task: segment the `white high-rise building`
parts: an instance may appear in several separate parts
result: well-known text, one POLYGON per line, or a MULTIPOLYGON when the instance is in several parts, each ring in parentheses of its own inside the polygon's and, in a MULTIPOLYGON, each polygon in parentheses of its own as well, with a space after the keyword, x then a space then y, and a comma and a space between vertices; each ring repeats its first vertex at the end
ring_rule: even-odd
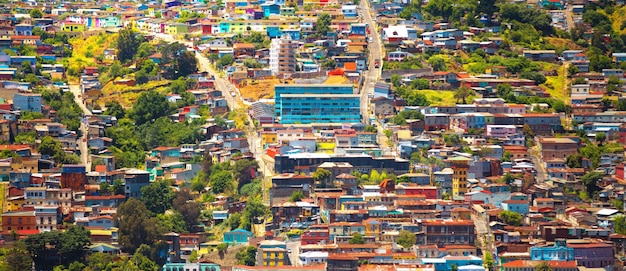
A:
POLYGON ((272 39, 270 46, 270 59, 269 63, 272 74, 277 76, 294 73, 296 70, 296 51, 299 45, 299 41, 293 41, 289 35, 284 35, 280 38, 272 39))

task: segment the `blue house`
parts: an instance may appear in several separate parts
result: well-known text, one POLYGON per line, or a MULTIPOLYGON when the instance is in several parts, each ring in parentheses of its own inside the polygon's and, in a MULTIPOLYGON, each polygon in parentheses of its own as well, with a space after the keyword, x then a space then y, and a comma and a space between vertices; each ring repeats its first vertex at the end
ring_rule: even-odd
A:
POLYGON ((16 35, 25 36, 32 36, 33 30, 33 25, 27 24, 18 24, 15 26, 15 30, 14 30, 16 35))
POLYGON ((350 34, 357 35, 361 35, 365 36, 367 33, 367 24, 361 23, 350 24, 350 34))
POLYGON ((36 56, 11 56, 10 60, 10 64, 13 65, 19 65, 23 62, 30 62, 31 65, 36 65, 36 56))
POLYGON ((166 157, 180 157, 180 149, 176 147, 168 147, 162 146, 153 149, 151 155, 154 157, 161 157, 161 159, 165 158, 166 157))
POLYGON ((282 36, 282 32, 279 26, 269 26, 269 24, 266 28, 266 33, 268 37, 273 38, 281 37, 282 36))
POLYGON ((574 260, 574 248, 567 247, 566 240, 564 239, 556 239, 554 246, 549 246, 539 247, 535 246, 530 248, 530 254, 531 260, 546 261, 570 261, 574 260))
POLYGON ((286 29, 282 31, 285 34, 290 36, 292 40, 300 40, 301 38, 301 34, 300 29, 286 29))
POLYGON ((464 266, 483 266, 482 259, 476 256, 471 255, 467 256, 448 256, 450 255, 439 258, 422 258, 422 264, 433 264, 435 271, 451 271, 455 269, 455 266, 459 270, 464 266))
POLYGON ((42 98, 41 94, 29 93, 15 93, 13 99, 13 106, 15 110, 37 112, 41 113, 42 102, 42 98))
POLYGON ((529 202, 526 200, 506 200, 501 205, 503 210, 509 211, 516 212, 524 216, 529 213, 529 202))
POLYGON ((224 243, 231 244, 235 244, 248 243, 249 240, 255 236, 251 232, 244 229, 236 229, 229 232, 224 233, 224 243))
POLYGON ((171 8, 176 6, 180 6, 182 5, 181 1, 177 0, 173 0, 163 3, 163 5, 166 9, 171 8))
POLYGON ((264 17, 270 17, 270 15, 280 15, 280 5, 273 3, 264 3, 266 4, 262 4, 261 7, 264 13, 264 17))

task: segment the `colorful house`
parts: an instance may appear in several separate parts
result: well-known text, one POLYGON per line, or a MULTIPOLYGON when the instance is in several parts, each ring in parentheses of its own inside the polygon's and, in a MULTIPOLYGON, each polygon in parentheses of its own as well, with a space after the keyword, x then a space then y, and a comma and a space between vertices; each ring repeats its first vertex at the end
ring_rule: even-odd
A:
POLYGON ((186 24, 182 23, 174 23, 166 26, 166 33, 172 35, 179 35, 188 33, 188 27, 186 24))
POLYGON ((61 31, 64 32, 81 32, 85 31, 85 25, 81 23, 67 22, 66 22, 62 24, 61 31))
POLYGON ((255 236, 251 232, 243 229, 236 229, 229 232, 224 233, 224 243, 231 244, 237 244, 248 243, 249 240, 255 236))

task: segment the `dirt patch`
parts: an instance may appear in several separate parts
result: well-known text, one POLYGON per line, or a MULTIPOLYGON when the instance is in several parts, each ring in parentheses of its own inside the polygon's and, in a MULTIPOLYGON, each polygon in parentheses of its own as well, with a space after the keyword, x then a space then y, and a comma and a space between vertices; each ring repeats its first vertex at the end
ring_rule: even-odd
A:
POLYGON ((577 45, 576 43, 569 39, 556 38, 552 37, 544 37, 545 41, 548 43, 552 44, 558 48, 562 48, 565 50, 580 50, 584 49, 582 47, 577 45))
POLYGON ((274 97, 274 85, 279 84, 287 84, 294 83, 289 80, 269 79, 264 80, 244 80, 238 87, 241 94, 244 98, 248 98, 252 99, 256 101, 260 99, 270 99, 274 97))
POLYGON ((227 251, 221 254, 217 251, 212 251, 205 254, 202 257, 203 260, 208 260, 220 265, 221 266, 233 266, 239 264, 237 263, 236 254, 246 247, 242 245, 238 245, 240 246, 228 247, 227 251))

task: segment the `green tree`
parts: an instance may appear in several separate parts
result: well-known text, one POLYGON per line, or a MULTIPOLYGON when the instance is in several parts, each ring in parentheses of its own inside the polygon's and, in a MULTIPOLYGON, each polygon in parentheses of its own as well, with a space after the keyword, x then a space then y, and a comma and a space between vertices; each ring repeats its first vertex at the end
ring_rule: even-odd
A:
POLYGON ((332 70, 332 69, 336 68, 336 63, 334 59, 330 58, 326 58, 322 63, 322 67, 328 70, 332 70))
POLYGON ((582 168, 583 166, 582 167, 583 156, 579 153, 575 154, 573 154, 566 157, 566 165, 570 168, 582 168))
POLYGON ((235 60, 233 56, 229 54, 223 56, 217 61, 217 65, 216 63, 218 69, 222 69, 227 66, 229 66, 233 64, 235 60))
POLYGON ((188 232, 188 228, 185 222, 183 217, 180 213, 176 212, 166 213, 156 215, 157 229, 158 232, 172 232, 181 233, 188 232))
POLYGON ((233 188, 233 178, 232 174, 228 171, 222 170, 223 171, 214 172, 209 179, 209 182, 211 186, 212 191, 217 194, 229 191, 233 188))
POLYGON ((593 195, 595 191, 599 191, 600 188, 598 187, 597 183, 602 180, 603 176, 602 172, 596 171, 591 171, 586 174, 581 179, 583 183, 586 187, 586 191, 589 195, 593 195))
POLYGON ((377 133, 377 128, 375 126, 371 125, 366 125, 364 129, 365 132, 373 133, 377 133))
POLYGON ((131 198, 118 206, 115 217, 119 230, 118 239, 122 249, 127 252, 132 253, 143 244, 152 244, 157 236, 156 230, 154 226, 156 221, 149 216, 150 212, 142 202, 134 198, 131 198))
POLYGON ((30 13, 30 17, 35 19, 40 18, 44 17, 43 16, 43 14, 41 10, 37 8, 32 8, 34 9, 31 9, 30 13))
POLYGON ((254 246, 248 246, 236 254, 236 258, 238 261, 238 263, 243 265, 250 266, 254 266, 256 262, 256 258, 257 248, 254 246))
POLYGON ((571 65, 568 66, 567 73, 569 78, 572 78, 575 74, 579 73, 579 70, 577 66, 569 64, 571 65))
POLYGON ((626 234, 626 216, 622 215, 619 215, 615 217, 614 216, 613 221, 614 229, 616 233, 621 234, 626 234))
POLYGON ((173 202, 173 206, 176 211, 182 215, 183 221, 186 225, 187 230, 191 232, 196 232, 196 225, 198 225, 198 220, 201 212, 200 205, 194 198, 190 193, 189 189, 180 189, 176 194, 173 202))
POLYGON ((151 90, 152 91, 145 92, 141 94, 134 105, 130 114, 131 117, 134 121, 137 126, 157 119, 165 116, 169 116, 170 110, 170 106, 165 95, 159 93, 155 91, 151 90))
POLYGON ((454 93, 454 99, 455 97, 457 103, 458 103, 460 99, 464 105, 465 104, 467 103, 467 98, 471 97, 471 96, 475 95, 475 92, 471 89, 465 86, 460 86, 454 93))
POLYGON ((396 74, 392 74, 391 78, 391 82, 393 86, 398 87, 402 84, 401 83, 402 77, 400 75, 396 74))
POLYGON ((446 20, 452 15, 453 9, 454 1, 450 0, 433 0, 428 2, 428 3, 424 8, 424 10, 433 16, 437 17, 441 17, 445 20, 446 20))
POLYGON ((140 58, 144 58, 149 56, 156 52, 156 50, 154 46, 148 42, 143 42, 138 46, 137 50, 136 57, 140 58))
POLYGON ((133 59, 137 52, 141 42, 137 37, 138 34, 130 28, 126 27, 118 32, 117 45, 117 59, 123 63, 133 59))
POLYGON ((328 32, 330 31, 330 25, 332 21, 330 14, 323 12, 317 16, 316 25, 315 23, 316 32, 317 36, 321 38, 326 37, 328 32))
POLYGON ((349 244, 365 244, 366 242, 365 238, 359 233, 354 233, 356 234, 353 234, 351 239, 349 240, 349 244))
POLYGON ((315 181, 321 187, 329 187, 333 176, 331 172, 323 168, 317 168, 312 177, 315 181))
POLYGON ((553 270, 548 263, 549 262, 543 261, 534 267, 534 270, 537 271, 551 271, 553 270))
POLYGON ((600 146, 604 143, 604 142, 606 139, 606 134, 603 132, 599 132, 597 133, 596 133, 595 137, 596 143, 597 141, 600 146))
MULTIPOLYGON (((57 231, 47 232, 29 236, 24 242, 28 251, 32 256, 33 261, 37 270, 51 270, 55 265, 60 264, 66 266, 76 261, 83 262, 87 251, 87 248, 90 244, 90 231, 81 226, 71 226, 64 232, 57 231), (51 260, 56 258, 56 261, 51 260)), ((30 269, 21 269, 23 270, 31 270, 30 269)))
POLYGON ((10 271, 27 270, 31 270, 33 262, 27 248, 23 242, 18 242, 14 247, 0 251, 0 270, 5 270, 10 271))
POLYGON ((107 253, 99 252, 95 252, 90 255, 88 260, 87 263, 89 270, 94 271, 101 271, 110 270, 109 268, 113 265, 114 259, 114 258, 111 254, 107 253))
POLYGON ((411 247, 417 243, 417 239, 415 234, 409 231, 403 230, 401 230, 397 242, 397 244, 407 249, 411 248, 411 247))
POLYGON ((172 207, 172 201, 174 197, 174 193, 168 182, 164 180, 156 181, 148 185, 141 188, 141 200, 142 202, 148 210, 155 214, 163 213, 167 210, 172 207))
POLYGON ((190 255, 189 257, 189 261, 193 263, 197 262, 199 258, 198 252, 197 250, 193 250, 190 255))
POLYGON ((301 201, 305 197, 303 193, 304 192, 297 190, 299 191, 294 191, 291 195, 289 201, 292 202, 297 202, 301 201))
POLYGON ((135 80, 136 84, 140 85, 149 82, 149 78, 145 71, 141 70, 140 70, 135 73, 135 80))
POLYGON ((428 62, 432 67, 434 71, 444 71, 447 69, 446 66, 446 61, 444 57, 440 55, 432 55, 428 60, 428 62))
POLYGON ((249 183, 241 187, 240 191, 240 195, 248 197, 262 194, 262 178, 256 178, 249 183))
POLYGON ((115 116, 118 120, 124 117, 125 115, 125 111, 124 109, 119 102, 115 101, 110 101, 105 104, 106 109, 104 113, 105 114, 111 116, 115 116))
POLYGON ((521 214, 517 213, 518 212, 508 211, 505 210, 500 212, 499 217, 501 219, 507 223, 508 224, 515 226, 520 226, 522 223, 522 218, 521 214))
POLYGON ((188 51, 183 52, 176 60, 174 67, 178 71, 175 76, 171 78, 175 79, 182 77, 185 77, 194 73, 198 71, 197 64, 197 60, 194 53, 188 51))
POLYGON ((493 257, 491 253, 487 251, 485 251, 484 254, 484 264, 487 269, 487 270, 491 271, 494 270, 494 266, 495 266, 493 257))
POLYGON ((248 200, 246 206, 242 212, 242 223, 241 227, 247 230, 251 230, 252 222, 259 221, 259 223, 263 223, 264 218, 268 215, 269 211, 268 207, 263 204, 260 198, 256 197, 258 198, 253 198, 248 200))

